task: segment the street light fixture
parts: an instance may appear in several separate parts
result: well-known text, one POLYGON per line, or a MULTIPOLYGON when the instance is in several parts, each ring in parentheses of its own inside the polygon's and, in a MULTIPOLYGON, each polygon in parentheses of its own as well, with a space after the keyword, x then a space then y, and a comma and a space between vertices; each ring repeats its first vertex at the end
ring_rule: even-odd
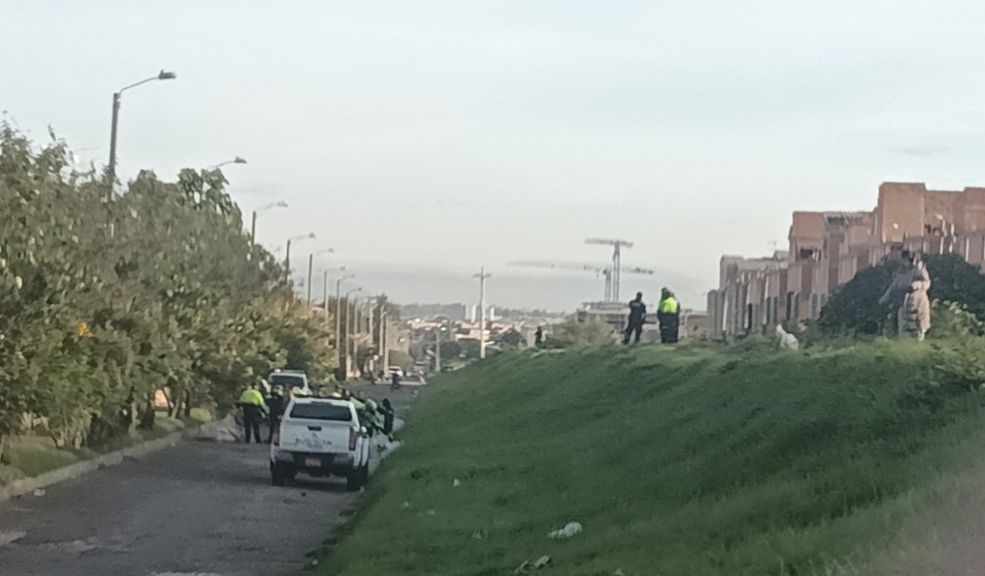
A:
POLYGON ((311 287, 312 283, 313 261, 316 255, 329 254, 334 254, 334 249, 328 248, 309 253, 307 280, 307 303, 310 308, 311 305, 312 291, 311 287))
POLYGON ((304 234, 292 237, 287 240, 286 246, 285 269, 285 282, 290 280, 290 262, 291 264, 290 256, 292 243, 308 239, 316 239, 316 235, 313 233, 304 234))
MULTIPOLYGON (((340 348, 341 338, 341 304, 342 300, 341 295, 341 285, 347 280, 355 278, 355 274, 343 274, 337 279, 336 288, 336 308, 335 312, 336 326, 336 334, 335 341, 336 351, 341 355, 342 349, 340 348)), ((345 272, 347 268, 341 267, 339 272, 345 272)))
POLYGON ((272 203, 271 203, 253 210, 252 215, 250 238, 251 246, 254 246, 256 242, 256 228, 257 214, 276 208, 287 208, 288 204, 282 200, 272 203))
POLYGON ((344 353, 343 364, 346 376, 348 378, 350 371, 350 356, 349 352, 350 348, 349 341, 352 332, 349 299, 349 294, 359 292, 363 289, 360 287, 356 287, 347 291, 345 295, 346 307, 346 318, 345 327, 346 333, 344 336, 343 341, 344 353))
POLYGON ((176 73, 162 70, 158 74, 140 81, 124 87, 113 94, 112 115, 110 153, 108 172, 108 185, 107 200, 111 203, 113 196, 113 189, 115 182, 116 168, 118 119, 122 93, 127 90, 149 82, 161 80, 171 80, 176 78, 176 73))
POLYGON ((247 162, 245 159, 237 155, 234 159, 221 162, 210 167, 210 169, 214 170, 230 164, 246 164, 247 162))

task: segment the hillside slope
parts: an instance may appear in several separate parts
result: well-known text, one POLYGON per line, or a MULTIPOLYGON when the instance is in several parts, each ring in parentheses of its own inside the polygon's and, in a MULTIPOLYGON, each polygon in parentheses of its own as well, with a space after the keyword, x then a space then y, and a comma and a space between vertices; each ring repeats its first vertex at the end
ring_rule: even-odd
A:
POLYGON ((440 378, 421 394, 405 433, 406 447, 387 463, 371 489, 369 505, 343 541, 322 563, 323 573, 359 576, 386 574, 474 576, 511 573, 524 561, 551 556, 551 572, 569 575, 659 575, 668 576, 865 573, 871 561, 890 567, 906 525, 938 508, 947 495, 934 488, 945 476, 970 470, 982 427, 982 395, 938 381, 930 368, 937 356, 928 346, 895 343, 803 354, 698 347, 571 350, 502 356, 440 378), (570 521, 582 522, 585 532, 567 540, 549 540, 546 533, 570 521))

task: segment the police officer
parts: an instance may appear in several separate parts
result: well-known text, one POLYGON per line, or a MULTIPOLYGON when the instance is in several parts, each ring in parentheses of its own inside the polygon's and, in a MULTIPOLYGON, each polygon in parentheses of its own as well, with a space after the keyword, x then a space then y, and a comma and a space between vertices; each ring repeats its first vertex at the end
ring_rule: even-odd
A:
POLYGON ((239 403, 243 411, 245 435, 245 443, 250 444, 251 432, 257 444, 261 443, 260 434, 260 421, 266 406, 263 396, 259 389, 259 384, 253 384, 243 392, 239 400, 239 403))
POLYGON ((665 344, 672 344, 678 342, 679 330, 680 306, 672 291, 663 287, 657 313, 660 329, 661 342, 665 344))
POLYGON ((275 430, 279 427, 280 422, 286 406, 286 400, 284 396, 284 389, 280 385, 273 387, 268 403, 269 415, 269 426, 268 443, 272 443, 275 430))
POLYGON ((643 296, 642 292, 637 292, 636 298, 629 303, 629 313, 627 325, 624 335, 623 344, 630 344, 631 336, 635 335, 634 343, 639 343, 646 315, 646 307, 643 301, 643 296))

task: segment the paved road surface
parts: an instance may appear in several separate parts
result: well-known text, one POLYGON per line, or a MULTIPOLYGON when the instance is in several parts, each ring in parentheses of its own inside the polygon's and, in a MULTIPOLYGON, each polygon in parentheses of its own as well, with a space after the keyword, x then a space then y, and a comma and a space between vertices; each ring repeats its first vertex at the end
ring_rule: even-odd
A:
MULTIPOLYGON (((357 495, 345 492, 344 479, 308 480, 302 476, 295 484, 282 488, 270 487, 267 446, 189 441, 160 452, 48 488, 44 496, 26 496, 0 505, 0 576, 276 576, 295 573, 309 562, 305 554, 319 546, 355 509, 357 495), (10 544, 11 533, 24 535, 10 544)), ((400 415, 404 415, 415 392, 411 387, 393 393, 388 386, 356 386, 374 398, 390 397, 400 415)))
POLYGON ((49 488, 44 496, 28 496, 0 505, 0 533, 21 532, 26 534, 16 542, 0 547, 0 574, 6 576, 148 576, 156 574, 216 574, 224 576, 272 576, 295 573, 306 564, 305 554, 318 546, 355 506, 355 495, 346 493, 342 482, 336 480, 303 482, 284 488, 270 487, 266 446, 190 442, 49 488))

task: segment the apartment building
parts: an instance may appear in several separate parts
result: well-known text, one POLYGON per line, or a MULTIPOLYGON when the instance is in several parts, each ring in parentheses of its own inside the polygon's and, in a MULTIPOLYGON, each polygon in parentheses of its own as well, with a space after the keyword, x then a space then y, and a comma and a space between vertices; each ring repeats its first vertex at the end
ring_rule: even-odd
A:
POLYGON ((712 337, 765 333, 779 322, 807 322, 818 318, 823 307, 838 288, 852 279, 859 271, 876 264, 893 251, 906 249, 927 254, 959 253, 969 262, 985 268, 985 188, 966 188, 960 191, 930 190, 922 183, 887 182, 880 185, 875 209, 871 211, 839 212, 798 211, 793 213, 788 236, 789 249, 764 258, 745 258, 738 256, 723 256, 720 262, 719 287, 708 294, 709 326, 712 337))

